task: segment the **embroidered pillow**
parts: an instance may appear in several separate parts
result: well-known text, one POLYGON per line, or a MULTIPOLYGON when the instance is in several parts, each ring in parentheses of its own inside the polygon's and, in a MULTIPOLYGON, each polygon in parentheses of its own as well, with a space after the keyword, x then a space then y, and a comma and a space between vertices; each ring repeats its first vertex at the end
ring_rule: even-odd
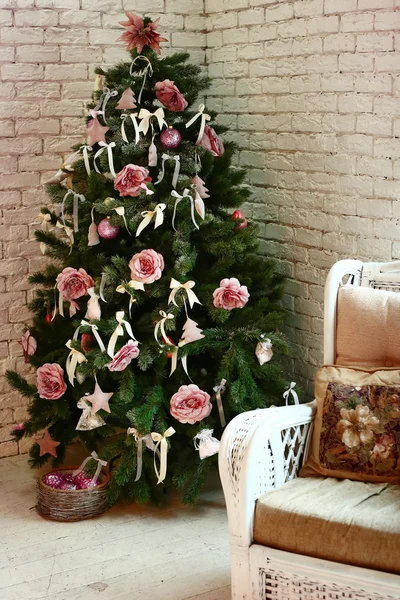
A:
POLYGON ((316 378, 316 390, 317 412, 315 419, 310 455, 301 471, 301 476, 330 476, 338 478, 372 482, 400 483, 400 369, 393 369, 369 371, 360 369, 331 366, 324 366, 318 372, 316 378))

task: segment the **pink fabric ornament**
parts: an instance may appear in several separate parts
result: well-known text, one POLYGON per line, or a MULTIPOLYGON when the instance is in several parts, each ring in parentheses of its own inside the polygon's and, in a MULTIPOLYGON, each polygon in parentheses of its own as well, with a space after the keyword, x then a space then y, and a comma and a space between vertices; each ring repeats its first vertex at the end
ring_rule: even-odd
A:
POLYGON ((127 164, 117 176, 114 181, 114 189, 119 192, 120 196, 130 196, 135 197, 139 195, 142 189, 147 190, 147 183, 152 181, 147 168, 132 164, 127 164))
POLYGON ((193 438, 194 442, 195 449, 199 451, 199 456, 201 460, 216 454, 219 452, 220 442, 218 439, 212 436, 213 432, 213 429, 203 429, 193 438))
POLYGON ((272 344, 271 339, 267 338, 257 344, 255 353, 259 363, 261 366, 271 360, 273 356, 272 344))
POLYGON ((144 284, 149 284, 160 279, 164 268, 164 261, 163 256, 152 249, 145 249, 133 256, 129 263, 129 267, 131 272, 131 279, 144 284))
MULTIPOLYGON (((188 318, 185 323, 183 327, 183 332, 181 340, 186 344, 194 342, 201 339, 205 337, 195 321, 189 318, 188 318)), ((179 344, 182 345, 184 344, 179 344)))
POLYGON ((213 292, 213 303, 216 308, 220 308, 226 310, 231 310, 237 308, 243 308, 248 301, 250 295, 249 294, 246 286, 242 286, 237 278, 226 278, 220 281, 220 287, 213 292))
POLYGON ((154 137, 149 147, 148 156, 148 165, 149 167, 153 167, 157 166, 158 159, 157 152, 157 148, 154 142, 154 137))
POLYGON ((101 141, 106 143, 105 136, 106 132, 110 129, 108 127, 101 125, 96 115, 92 120, 88 122, 87 129, 87 135, 90 146, 92 146, 97 143, 101 141))
POLYGON ((106 217, 106 218, 100 221, 97 228, 99 236, 105 239, 110 240, 116 238, 119 232, 119 226, 112 225, 110 221, 110 217, 106 217))
POLYGON ((144 26, 144 20, 130 12, 125 12, 126 16, 128 17, 128 21, 120 22, 121 25, 127 29, 118 40, 124 42, 127 46, 127 50, 130 51, 136 48, 138 54, 140 54, 145 46, 148 46, 153 49, 156 53, 161 54, 160 42, 169 40, 162 38, 155 30, 158 25, 159 19, 144 26))
POLYGON ((196 189, 200 197, 203 199, 209 198, 210 196, 208 193, 209 190, 206 188, 205 183, 197 174, 193 179, 192 182, 196 189))
POLYGON ((178 147, 182 141, 182 137, 179 131, 171 127, 167 127, 169 128, 163 130, 160 135, 160 141, 165 149, 174 149, 178 147))
POLYGON ((88 246, 91 247, 99 244, 100 243, 100 239, 98 233, 97 226, 94 220, 94 208, 93 206, 91 213, 91 217, 92 221, 88 231, 88 246))
POLYGON ((220 137, 216 133, 212 127, 205 125, 204 134, 198 145, 202 147, 211 152, 213 156, 218 157, 222 156, 224 153, 224 148, 223 143, 220 137))
POLYGON ((42 477, 42 482, 49 487, 56 489, 60 489, 62 484, 64 480, 64 476, 59 472, 51 472, 49 473, 48 473, 42 477))
POLYGON ((93 412, 96 413, 100 410, 103 410, 109 413, 111 412, 109 406, 109 401, 113 395, 113 392, 109 393, 104 393, 101 389, 99 385, 96 380, 94 392, 90 395, 84 396, 85 400, 91 402, 93 408, 93 412))
POLYGON ((138 342, 133 340, 129 340, 115 355, 110 363, 107 364, 108 369, 111 371, 123 371, 131 363, 133 359, 137 358, 140 353, 138 346, 138 342))
POLYGON ((83 268, 77 269, 70 267, 66 267, 57 277, 56 281, 58 290, 66 300, 71 301, 88 294, 88 288, 93 287, 95 282, 89 274, 83 268))
POLYGON ((56 363, 46 363, 38 368, 36 373, 37 381, 37 388, 39 396, 44 399, 53 400, 59 399, 64 394, 67 389, 67 386, 64 380, 64 371, 60 365, 56 363))
POLYGON ((156 96, 163 106, 169 110, 173 112, 182 112, 188 105, 188 103, 173 81, 167 79, 161 82, 157 82, 155 85, 156 96))
POLYGON ((22 346, 23 353, 24 359, 27 364, 28 360, 28 357, 33 355, 36 351, 37 347, 37 342, 35 338, 31 334, 28 329, 22 336, 18 343, 22 346))
POLYGON ((100 320, 101 316, 101 309, 99 301, 99 296, 95 292, 93 287, 88 289, 88 293, 90 297, 88 301, 86 315, 85 313, 85 318, 91 320, 100 320))
POLYGON ((181 423, 186 423, 193 424, 209 416, 212 409, 209 393, 200 390, 198 386, 194 384, 180 386, 178 391, 171 397, 170 404, 170 414, 181 423))
POLYGON ((134 93, 131 89, 132 88, 127 88, 122 94, 120 99, 117 105, 116 104, 116 109, 121 110, 133 109, 136 108, 136 103, 134 93))
POLYGON ((49 454, 56 458, 57 458, 57 454, 56 449, 60 443, 60 442, 54 440, 51 436, 47 428, 46 427, 42 438, 36 438, 35 440, 40 447, 40 456, 47 454, 49 454))
POLYGON ((13 428, 13 431, 22 431, 24 430, 24 426, 23 423, 18 423, 20 424, 16 424, 13 428))
POLYGON ((235 228, 236 229, 240 230, 246 228, 248 224, 247 220, 244 214, 241 210, 238 209, 233 212, 232 217, 231 215, 232 220, 242 220, 242 222, 236 225, 235 228))
POLYGON ((194 204, 196 212, 198 213, 200 217, 204 220, 205 216, 205 207, 203 199, 201 197, 198 192, 196 188, 195 189, 195 195, 194 204))

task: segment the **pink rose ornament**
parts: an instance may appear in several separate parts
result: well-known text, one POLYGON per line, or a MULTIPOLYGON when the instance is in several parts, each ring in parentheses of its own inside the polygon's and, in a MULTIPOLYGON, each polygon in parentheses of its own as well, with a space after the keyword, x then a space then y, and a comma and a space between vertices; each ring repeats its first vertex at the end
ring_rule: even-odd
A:
POLYGON ((213 128, 207 125, 205 125, 204 133, 202 138, 198 144, 196 144, 200 146, 211 152, 213 156, 218 157, 222 156, 224 153, 224 146, 222 141, 213 128))
POLYGON ((147 193, 152 194, 152 192, 148 189, 146 184, 152 181, 151 177, 149 175, 149 171, 144 167, 132 164, 127 164, 117 175, 114 181, 114 189, 119 192, 120 196, 128 196, 135 197, 139 195, 143 188, 147 193))
POLYGON ((226 278, 220 281, 220 287, 213 292, 213 303, 216 308, 220 308, 226 310, 231 310, 237 308, 243 308, 247 303, 250 296, 247 287, 241 285, 238 279, 234 278, 226 278))
POLYGON ((200 390, 198 386, 194 384, 181 386, 177 392, 170 399, 170 414, 181 423, 186 423, 193 424, 209 416, 212 409, 212 405, 210 401, 210 396, 207 392, 200 390))
POLYGON ((129 263, 129 267, 131 271, 131 279, 144 284, 149 284, 161 278, 162 272, 164 268, 164 261, 163 256, 152 249, 145 249, 133 256, 129 263))
POLYGON ((155 85, 156 96, 163 106, 169 110, 173 112, 182 112, 188 105, 188 103, 173 81, 167 79, 161 82, 157 82, 155 85))
POLYGON ((38 368, 36 373, 37 379, 37 386, 39 397, 50 400, 55 400, 61 397, 65 393, 67 386, 64 380, 64 371, 60 365, 56 363, 46 363, 38 368))

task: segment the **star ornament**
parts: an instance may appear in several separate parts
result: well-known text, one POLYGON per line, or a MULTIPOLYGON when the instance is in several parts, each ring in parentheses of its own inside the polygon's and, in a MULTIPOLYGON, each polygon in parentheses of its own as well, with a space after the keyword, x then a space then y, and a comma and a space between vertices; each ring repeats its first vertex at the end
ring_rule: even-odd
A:
POLYGON ((101 389, 98 383, 96 381, 95 388, 93 394, 85 396, 85 399, 91 403, 93 408, 93 412, 96 413, 101 409, 109 413, 110 413, 109 401, 113 394, 114 393, 104 393, 101 389))
POLYGON ((87 134, 89 142, 91 146, 101 141, 106 143, 105 135, 109 128, 102 125, 101 124, 96 116, 90 120, 87 126, 87 134))
POLYGON ((46 429, 42 438, 36 438, 35 440, 40 447, 40 456, 47 454, 49 454, 56 458, 57 458, 57 454, 56 449, 60 442, 53 440, 49 433, 48 429, 46 429))

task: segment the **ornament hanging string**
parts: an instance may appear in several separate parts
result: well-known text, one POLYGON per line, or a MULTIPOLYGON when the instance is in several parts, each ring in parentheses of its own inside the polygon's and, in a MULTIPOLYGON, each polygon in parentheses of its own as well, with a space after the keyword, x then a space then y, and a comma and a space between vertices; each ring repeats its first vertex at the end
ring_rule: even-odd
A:
POLYGON ((283 393, 283 397, 287 407, 288 405, 290 396, 292 396, 294 401, 294 404, 299 404, 299 399, 297 393, 294 389, 296 385, 296 383, 295 382, 291 382, 289 388, 283 393))
POLYGON ((100 148, 96 153, 94 157, 94 168, 97 173, 101 173, 101 172, 97 165, 96 160, 102 154, 105 149, 107 149, 108 160, 110 171, 114 178, 116 177, 116 173, 114 167, 112 149, 116 146, 115 142, 111 142, 108 144, 102 141, 99 141, 98 144, 100 148))
POLYGON ((192 289, 195 285, 194 281, 190 280, 183 284, 173 278, 171 278, 170 286, 171 292, 168 299, 168 304, 173 303, 177 308, 178 306, 175 300, 175 296, 179 290, 184 290, 187 295, 190 307, 192 308, 195 303, 201 304, 201 303, 192 289))
POLYGON ((86 357, 79 351, 73 348, 71 344, 72 340, 70 339, 65 345, 70 351, 70 352, 67 358, 66 365, 66 369, 68 376, 70 384, 74 387, 74 382, 77 365, 87 361, 86 357))
POLYGON ((140 215, 144 218, 139 225, 136 234, 137 238, 143 230, 148 226, 154 217, 155 217, 154 229, 162 225, 164 219, 164 215, 163 213, 166 208, 166 204, 162 203, 156 205, 155 209, 152 211, 143 211, 140 215))
POLYGON ((115 347, 118 337, 124 335, 124 325, 128 335, 135 341, 137 341, 132 331, 130 323, 123 319, 125 315, 124 311, 117 311, 115 317, 117 321, 117 326, 112 335, 109 341, 107 348, 107 354, 114 359, 115 347))
POLYGON ((191 194, 189 189, 187 187, 181 196, 176 190, 171 191, 171 195, 175 197, 176 199, 174 206, 172 221, 173 230, 177 231, 175 224, 176 212, 178 204, 185 198, 189 198, 191 205, 191 219, 197 230, 199 227, 196 222, 194 214, 194 209, 195 209, 193 196, 191 194))
POLYGON ((157 484, 162 483, 165 479, 167 472, 167 459, 168 447, 167 438, 172 436, 175 432, 174 428, 170 427, 162 434, 156 432, 152 432, 151 435, 152 439, 156 444, 154 452, 154 467, 156 475, 158 479, 157 484), (158 471, 156 459, 157 453, 156 454, 157 449, 160 449, 160 460, 159 458, 160 467, 158 471))
MULTIPOLYGON (((140 478, 142 473, 143 461, 143 442, 145 442, 147 448, 155 452, 155 446, 150 433, 142 437, 135 428, 127 428, 127 434, 133 436, 136 442, 137 446, 137 466, 135 482, 137 482, 140 478)), ((157 452, 159 456, 159 451, 157 448, 157 452)))
POLYGON ((79 232, 79 220, 78 216, 79 206, 79 201, 83 202, 86 200, 84 195, 76 193, 73 189, 69 189, 64 196, 62 201, 61 208, 61 218, 64 226, 66 225, 65 220, 65 203, 68 197, 71 195, 73 196, 73 214, 72 212, 73 220, 73 228, 74 232, 79 232))
POLYGON ((90 323, 86 320, 82 320, 80 324, 76 329, 73 336, 73 341, 77 341, 78 340, 79 332, 81 327, 84 326, 90 327, 95 338, 98 344, 101 351, 101 352, 105 352, 106 349, 104 344, 98 332, 98 326, 95 324, 90 323))
POLYGON ((160 132, 162 130, 163 126, 168 127, 166 122, 164 119, 164 110, 160 107, 153 113, 152 113, 146 109, 142 108, 139 113, 138 118, 141 119, 139 126, 139 132, 143 132, 144 135, 146 135, 150 126, 151 119, 155 117, 157 120, 160 132))
POLYGON ((86 458, 78 468, 72 474, 74 477, 84 470, 87 463, 92 459, 97 461, 97 467, 89 486, 90 487, 94 486, 97 481, 101 471, 102 467, 107 466, 107 461, 101 460, 95 451, 93 451, 90 456, 86 458))
POLYGON ((143 75, 143 80, 142 85, 138 97, 138 104, 140 104, 142 95, 145 85, 147 76, 152 77, 153 75, 153 68, 150 61, 147 57, 143 55, 138 55, 132 62, 130 66, 129 73, 133 78, 133 73, 134 69, 133 68, 136 64, 136 62, 140 59, 148 62, 146 65, 138 75, 143 75))
POLYGON ((103 87, 103 93, 100 98, 94 110, 95 111, 99 114, 102 114, 105 123, 107 123, 106 116, 106 108, 107 104, 111 97, 114 97, 118 95, 118 91, 116 90, 112 90, 112 91, 107 87, 103 87))
POLYGON ((125 126, 125 122, 127 118, 130 118, 134 127, 135 135, 135 144, 138 144, 140 138, 140 134, 139 127, 136 117, 138 117, 138 113, 134 113, 128 114, 124 113, 120 117, 122 121, 121 128, 121 134, 123 139, 126 143, 130 143, 126 133, 125 126))
POLYGON ((224 427, 226 426, 226 422, 225 417, 221 395, 225 392, 226 379, 222 379, 220 383, 216 386, 213 389, 215 393, 211 400, 216 400, 220 419, 221 426, 224 427))
POLYGON ((188 128, 195 123, 198 118, 201 118, 200 130, 196 141, 196 145, 200 144, 203 137, 205 128, 206 122, 211 120, 211 116, 203 111, 206 109, 204 104, 199 104, 199 111, 191 120, 186 123, 185 127, 188 128))
POLYGON ((175 188, 177 184, 180 170, 180 155, 171 156, 164 153, 162 156, 162 160, 161 169, 157 180, 153 185, 158 185, 163 179, 165 175, 165 162, 168 160, 175 160, 175 165, 174 172, 172 182, 172 187, 175 188))

